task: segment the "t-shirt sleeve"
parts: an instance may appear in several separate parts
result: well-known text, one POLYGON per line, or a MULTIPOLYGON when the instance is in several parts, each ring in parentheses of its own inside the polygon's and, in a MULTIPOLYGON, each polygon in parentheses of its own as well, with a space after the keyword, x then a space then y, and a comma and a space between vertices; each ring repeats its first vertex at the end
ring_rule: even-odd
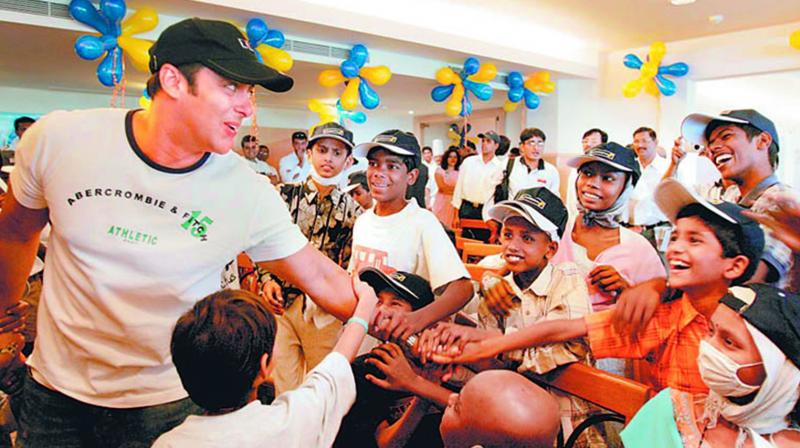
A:
POLYGON ((276 398, 276 405, 286 405, 289 410, 288 414, 289 424, 296 426, 296 436, 305 440, 301 443, 296 446, 313 447, 328 447, 332 445, 339 430, 342 420, 355 401, 356 391, 354 376, 350 365, 344 356, 337 352, 330 352, 308 375, 300 387, 295 390, 282 394, 276 398))
POLYGON ((59 112, 46 116, 35 123, 28 129, 20 141, 15 153, 15 167, 10 176, 10 181, 15 199, 22 205, 30 209, 42 209, 47 207, 44 184, 48 164, 52 159, 52 149, 49 144, 52 139, 48 134, 53 116, 60 114, 59 112))
POLYGON ((434 291, 438 288, 460 278, 466 278, 470 277, 454 246, 441 225, 432 213, 423 211, 418 218, 424 229, 422 233, 422 256, 428 271, 431 286, 434 291))
POLYGON ((298 227, 293 222, 286 206, 276 190, 270 184, 259 184, 256 196, 256 208, 251 219, 250 229, 246 243, 248 248, 245 252, 255 261, 269 261, 284 258, 294 254, 301 250, 308 242, 298 227))

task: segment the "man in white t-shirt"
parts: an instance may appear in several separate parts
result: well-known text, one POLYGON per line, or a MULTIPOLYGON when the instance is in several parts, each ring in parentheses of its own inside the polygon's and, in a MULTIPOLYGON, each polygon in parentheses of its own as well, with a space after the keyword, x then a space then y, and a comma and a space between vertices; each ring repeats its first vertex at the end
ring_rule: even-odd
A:
POLYGON ((268 146, 263 144, 259 144, 257 158, 260 161, 265 165, 265 174, 270 180, 273 185, 276 185, 281 183, 280 177, 277 170, 268 162, 270 151, 268 146))
POLYGON ((432 148, 428 146, 424 146, 422 149, 422 163, 426 166, 428 173, 428 181, 426 185, 425 198, 426 196, 426 205, 428 209, 432 209, 434 200, 438 190, 435 178, 435 173, 439 165, 433 161, 433 152, 432 148))
POLYGON ((259 143, 257 137, 252 135, 245 135, 241 141, 242 154, 245 160, 252 170, 258 174, 267 175, 276 171, 273 168, 263 161, 258 159, 259 151, 259 143))
POLYGON ((416 179, 420 162, 420 147, 414 134, 390 129, 378 135, 371 142, 358 145, 354 150, 354 156, 366 156, 369 161, 367 176, 370 191, 376 202, 375 206, 361 215, 356 221, 353 231, 353 246, 349 268, 349 272, 359 272, 366 267, 374 267, 388 274, 397 271, 414 273, 428 280, 438 297, 433 303, 413 312, 400 312, 380 319, 380 327, 385 333, 385 339, 406 341, 408 337, 462 308, 471 297, 473 292, 468 273, 442 226, 430 211, 420 208, 416 201, 405 199, 407 189, 416 179))
POLYGON ((508 174, 509 198, 514 198, 519 191, 529 188, 545 187, 557 196, 560 196, 559 188, 560 184, 560 178, 557 168, 542 159, 545 148, 546 135, 539 128, 527 128, 520 133, 520 158, 514 160, 511 170, 508 174))
POLYGON ((307 159, 306 154, 308 143, 308 138, 306 133, 302 131, 297 131, 292 134, 291 142, 293 151, 279 160, 279 171, 282 182, 287 183, 297 183, 304 182, 307 178, 310 172, 311 166, 307 159))
POLYGON ((199 299, 219 289, 223 266, 244 250, 268 270, 304 289, 322 308, 344 320, 352 313, 355 301, 349 275, 308 244, 289 215, 277 192, 230 150, 242 121, 251 115, 254 83, 277 92, 289 91, 294 81, 259 62, 241 32, 230 23, 192 18, 167 27, 150 50, 150 108, 146 110, 100 109, 51 113, 30 127, 20 143, 9 196, 0 215, 0 309, 6 310, 18 301, 36 252, 39 232, 49 219, 52 227, 38 318, 36 347, 28 360, 29 374, 25 379, 17 417, 21 427, 17 441, 27 446, 148 446, 159 435, 181 422, 187 414, 199 411, 182 387, 169 353, 169 335, 175 320, 199 299))
POLYGON ((636 230, 643 234, 651 243, 655 245, 655 229, 662 227, 668 228, 672 226, 654 201, 653 193, 669 167, 669 161, 657 153, 658 141, 656 132, 652 129, 647 127, 639 127, 633 134, 633 149, 637 154, 641 170, 641 175, 631 195, 628 208, 623 215, 623 221, 628 223, 636 230))
MULTIPOLYGON (((583 154, 587 153, 590 149, 601 144, 608 142, 608 136, 606 132, 598 128, 592 128, 583 133, 581 142, 583 154)), ((566 186, 566 207, 571 216, 577 214, 577 195, 575 187, 578 175, 578 169, 571 169, 566 186)))
MULTIPOLYGON (((482 140, 480 155, 464 158, 460 168, 458 177, 452 198, 452 204, 456 212, 453 223, 453 227, 460 227, 459 223, 460 219, 483 219, 482 213, 484 205, 492 196, 497 185, 502 179, 503 163, 494 155, 501 142, 500 136, 493 130, 479 135, 482 140)), ((481 230, 464 231, 463 236, 470 238, 488 241, 489 231, 481 230)))

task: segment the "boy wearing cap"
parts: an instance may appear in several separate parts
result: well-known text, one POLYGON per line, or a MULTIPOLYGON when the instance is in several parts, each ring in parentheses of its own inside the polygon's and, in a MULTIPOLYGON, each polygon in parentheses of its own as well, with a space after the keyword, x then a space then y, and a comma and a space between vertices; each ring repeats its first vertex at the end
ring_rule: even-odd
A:
MULTIPOLYGON (((731 286, 745 283, 752 275, 763 250, 764 236, 759 225, 742 214, 743 208, 728 202, 711 203, 671 178, 660 183, 655 195, 656 202, 675 227, 666 255, 670 270, 670 285, 681 293, 677 299, 660 304, 653 317, 640 332, 633 333, 615 328, 612 321, 613 310, 589 314, 585 318, 542 323, 510 335, 480 341, 455 360, 463 363, 490 357, 506 351, 538 345, 544 342, 569 340, 578 337, 587 337, 593 355, 597 358, 620 358, 645 359, 650 365, 651 384, 657 391, 669 387, 681 391, 699 394, 707 394, 708 388, 702 379, 697 363, 700 341, 708 334, 710 317, 731 286)), ((453 361, 446 358, 439 361, 453 361)))
POLYGON ((353 250, 349 271, 358 272, 365 267, 371 266, 388 273, 396 271, 412 272, 428 280, 438 297, 433 303, 413 312, 398 312, 379 320, 378 327, 388 335, 387 339, 399 339, 403 340, 462 308, 472 295, 472 286, 467 272, 442 226, 430 211, 420 208, 416 202, 405 200, 407 188, 417 179, 417 167, 420 162, 420 147, 414 134, 397 130, 389 130, 378 135, 371 142, 358 145, 354 150, 355 156, 366 156, 369 162, 367 173, 370 191, 376 202, 375 206, 360 216, 356 222, 353 233, 353 250))
POLYGON ((279 164, 279 169, 281 178, 284 183, 296 183, 305 181, 309 173, 310 165, 306 159, 306 151, 309 144, 307 134, 303 131, 297 131, 292 134, 291 138, 292 152, 280 159, 279 164))
MULTIPOLYGON (((353 146, 352 132, 337 123, 331 122, 316 127, 308 142, 311 171, 310 178, 300 183, 286 183, 280 189, 292 219, 312 245, 340 266, 346 267, 349 260, 353 227, 360 210, 354 199, 338 187, 340 175, 350 160, 353 146)), ((276 355, 277 365, 273 375, 277 394, 296 388, 301 383, 306 371, 313 369, 328 353, 335 342, 341 323, 332 315, 322 310, 298 288, 277 278, 267 279, 264 289, 270 307, 277 316, 278 330, 276 341, 276 355)))
MULTIPOLYGON (((463 161, 460 168, 457 182, 453 194, 452 202, 455 214, 452 227, 458 228, 460 219, 483 219, 483 206, 491 197, 496 187, 502 179, 503 162, 494 155, 501 142, 499 135, 494 130, 478 135, 481 139, 481 154, 477 157, 462 157, 463 161)), ((461 235, 465 237, 487 241, 490 235, 488 230, 480 229, 476 230, 468 229, 461 235)))
POLYGON ((359 171, 350 174, 348 177, 348 183, 344 190, 347 193, 360 205, 363 210, 368 210, 372 208, 375 202, 369 191, 369 187, 365 171, 359 171))
POLYGON ((0 220, 0 310, 14 304, 21 295, 38 245, 38 233, 49 220, 53 223, 47 272, 39 308, 37 344, 28 362, 30 370, 18 416, 22 428, 18 441, 27 446, 148 445, 160 434, 200 409, 189 400, 170 358, 168 340, 175 319, 199 299, 218 289, 224 265, 243 251, 269 269, 307 291, 328 310, 345 320, 356 303, 347 273, 320 254, 294 225, 277 192, 232 151, 241 122, 253 113, 252 99, 254 83, 279 93, 291 89, 292 79, 260 63, 241 32, 230 23, 192 18, 167 27, 150 50, 152 76, 147 85, 153 102, 148 110, 101 109, 51 113, 31 127, 20 142, 11 195, 6 198, 0 220))

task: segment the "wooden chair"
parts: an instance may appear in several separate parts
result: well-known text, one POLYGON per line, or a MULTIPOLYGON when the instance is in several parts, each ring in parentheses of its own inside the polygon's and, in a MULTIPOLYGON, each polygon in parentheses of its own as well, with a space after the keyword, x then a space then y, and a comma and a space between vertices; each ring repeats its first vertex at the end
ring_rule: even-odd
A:
POLYGON ((465 238, 460 235, 460 233, 456 233, 455 236, 455 245, 458 252, 462 252, 466 243, 479 243, 483 244, 484 243, 482 241, 468 238, 465 238))
POLYGON ((489 272, 497 272, 497 270, 481 266, 474 264, 466 263, 465 266, 471 277, 474 281, 480 282, 484 273, 488 271, 489 272))
POLYGON ((462 262, 466 263, 469 261, 469 257, 483 257, 491 255, 499 254, 502 250, 501 246, 499 245, 471 242, 464 242, 462 253, 462 262))
POLYGON ((484 229, 488 230, 489 228, 488 224, 482 220, 478 219, 460 219, 460 229, 468 228, 473 229, 484 229))

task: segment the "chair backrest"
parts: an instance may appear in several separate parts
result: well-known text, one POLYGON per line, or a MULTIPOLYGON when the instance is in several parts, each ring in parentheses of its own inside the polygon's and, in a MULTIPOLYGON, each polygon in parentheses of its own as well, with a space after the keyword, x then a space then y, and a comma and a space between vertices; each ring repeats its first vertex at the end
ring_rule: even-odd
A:
POLYGON ((456 233, 455 238, 455 244, 457 251, 461 252, 464 248, 465 243, 483 243, 482 241, 469 238, 465 238, 460 235, 460 233, 456 233))
POLYGON ((620 414, 625 417, 626 424, 646 402, 656 394, 650 386, 579 363, 574 363, 554 370, 544 375, 534 375, 535 378, 551 387, 584 399, 601 407, 620 414))
POLYGON ((475 264, 466 263, 465 266, 471 277, 474 281, 480 282, 484 273, 488 271, 491 272, 498 272, 497 270, 475 264))
POLYGON ((475 229, 489 229, 488 224, 482 220, 478 219, 460 219, 460 228, 462 229, 466 228, 475 229))
POLYGON ((501 253, 502 249, 500 245, 471 242, 464 242, 462 253, 462 262, 466 263, 469 259, 469 257, 484 257, 501 253))

